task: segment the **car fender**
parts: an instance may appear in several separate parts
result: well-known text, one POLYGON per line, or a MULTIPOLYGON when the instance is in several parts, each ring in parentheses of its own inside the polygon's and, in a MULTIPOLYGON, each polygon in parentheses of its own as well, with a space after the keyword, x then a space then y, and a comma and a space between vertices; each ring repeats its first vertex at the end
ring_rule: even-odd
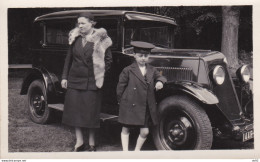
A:
POLYGON ((56 92, 53 81, 53 76, 50 75, 46 69, 42 68, 37 68, 35 66, 23 81, 21 90, 20 94, 23 95, 27 94, 29 87, 32 82, 37 79, 41 79, 43 81, 46 88, 47 96, 51 95, 51 94, 56 92))
POLYGON ((174 86, 174 89, 178 89, 176 90, 181 91, 194 97, 201 101, 203 103, 211 105, 219 103, 219 101, 216 95, 213 94, 213 92, 195 83, 186 81, 180 81, 172 83, 167 83, 171 86, 174 86))

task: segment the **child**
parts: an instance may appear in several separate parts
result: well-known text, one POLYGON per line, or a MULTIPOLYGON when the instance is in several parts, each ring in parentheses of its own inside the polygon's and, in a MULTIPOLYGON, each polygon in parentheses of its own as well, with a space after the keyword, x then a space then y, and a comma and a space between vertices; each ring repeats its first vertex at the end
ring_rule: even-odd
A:
POLYGON ((160 73, 151 65, 147 64, 151 50, 155 46, 149 43, 137 41, 132 41, 131 44, 134 48, 134 56, 136 61, 128 67, 124 68, 120 75, 119 80, 117 87, 117 93, 118 101, 120 105, 119 112, 119 117, 118 121, 123 125, 121 135, 121 139, 123 151, 128 151, 129 135, 129 127, 136 127, 140 128, 140 133, 136 144, 135 151, 140 151, 141 148, 146 139, 146 138, 149 133, 148 127, 151 125, 156 125, 158 121, 157 117, 157 113, 154 89, 158 90, 163 88, 163 84, 166 82, 166 78, 160 75, 160 73))

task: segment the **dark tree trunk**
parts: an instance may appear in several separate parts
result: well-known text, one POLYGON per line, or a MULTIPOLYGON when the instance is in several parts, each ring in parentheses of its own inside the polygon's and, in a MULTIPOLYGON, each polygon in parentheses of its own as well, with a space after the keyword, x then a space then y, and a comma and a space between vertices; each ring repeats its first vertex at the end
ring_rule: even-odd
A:
POLYGON ((224 6, 226 7, 222 7, 222 39, 221 50, 222 52, 227 58, 228 63, 231 68, 234 69, 238 66, 238 40, 239 20, 240 11, 239 13, 239 7, 229 6, 224 6))

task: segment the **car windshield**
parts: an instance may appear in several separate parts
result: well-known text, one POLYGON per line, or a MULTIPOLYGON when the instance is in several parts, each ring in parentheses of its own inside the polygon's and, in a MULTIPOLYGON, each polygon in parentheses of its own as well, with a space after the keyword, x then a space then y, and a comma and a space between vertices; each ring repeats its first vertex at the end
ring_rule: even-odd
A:
POLYGON ((151 43, 159 47, 173 48, 173 40, 174 36, 173 31, 174 27, 173 25, 159 22, 147 21, 130 21, 125 24, 125 48, 130 47, 130 42, 133 41, 143 41, 151 43))

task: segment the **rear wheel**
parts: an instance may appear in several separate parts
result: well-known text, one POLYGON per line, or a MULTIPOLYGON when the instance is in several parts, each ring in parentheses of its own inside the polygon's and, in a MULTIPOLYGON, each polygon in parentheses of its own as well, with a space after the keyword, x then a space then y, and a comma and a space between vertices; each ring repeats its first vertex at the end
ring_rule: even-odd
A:
POLYGON ((28 91, 28 105, 30 118, 31 118, 33 122, 41 124, 45 124, 49 122, 51 118, 52 113, 52 109, 48 108, 47 98, 46 93, 46 89, 44 83, 40 80, 34 80, 30 85, 28 91))
POLYGON ((211 124, 207 115, 203 109, 197 104, 190 99, 184 96, 172 96, 165 99, 160 103, 159 108, 159 121, 158 125, 154 128, 153 133, 153 137, 156 148, 160 150, 183 150, 206 149, 210 149, 213 141, 213 136, 211 124))

